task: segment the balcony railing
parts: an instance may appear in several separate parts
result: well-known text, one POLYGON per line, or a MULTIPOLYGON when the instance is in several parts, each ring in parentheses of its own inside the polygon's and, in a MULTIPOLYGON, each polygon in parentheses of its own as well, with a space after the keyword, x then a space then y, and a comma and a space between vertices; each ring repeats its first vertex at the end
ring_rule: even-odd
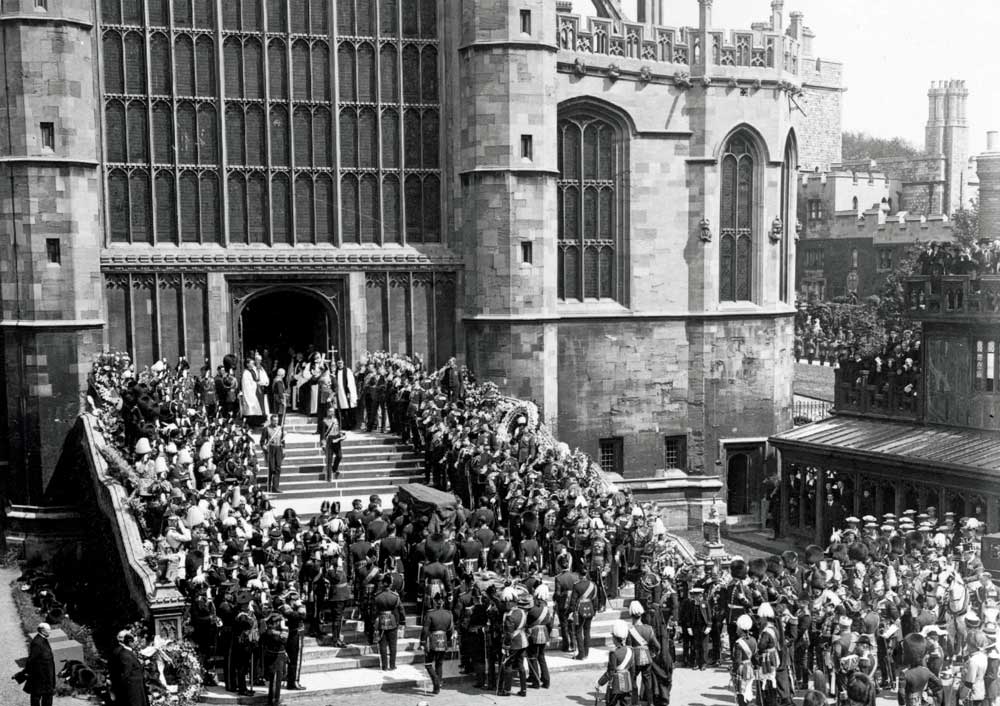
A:
POLYGON ((835 390, 834 411, 838 414, 850 414, 878 418, 917 421, 922 417, 922 400, 920 394, 920 380, 912 381, 906 376, 876 373, 868 370, 855 370, 848 368, 840 368, 835 371, 835 390), (913 385, 908 391, 907 385, 913 385))
POLYGON ((937 275, 915 276, 908 278, 905 284, 905 300, 908 311, 913 318, 934 320, 965 319, 978 319, 996 321, 1000 313, 1000 274, 964 274, 960 275, 937 275))

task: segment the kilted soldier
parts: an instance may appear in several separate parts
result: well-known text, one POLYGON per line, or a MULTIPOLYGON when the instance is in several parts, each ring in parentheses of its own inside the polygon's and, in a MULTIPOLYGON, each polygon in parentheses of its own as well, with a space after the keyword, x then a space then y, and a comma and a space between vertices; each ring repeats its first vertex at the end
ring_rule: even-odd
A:
POLYGON ((597 597, 597 585, 586 577, 582 577, 574 585, 570 595, 569 612, 572 623, 575 627, 577 650, 574 660, 583 660, 588 657, 591 634, 591 624, 596 612, 595 601, 597 597))
POLYGON ((656 680, 653 674, 654 657, 660 652, 660 646, 653 628, 649 625, 641 622, 645 611, 642 605, 637 602, 632 602, 629 607, 629 612, 633 622, 629 627, 626 643, 633 650, 636 667, 637 683, 636 687, 638 702, 653 706, 659 702, 656 698, 656 680))
POLYGON ((623 620, 617 620, 612 627, 612 635, 614 646, 609 652, 607 668, 598 680, 598 687, 607 685, 605 700, 606 706, 625 706, 634 702, 636 668, 635 664, 634 651, 625 644, 628 634, 628 625, 623 620))
POLYGON ((380 666, 383 671, 394 671, 396 667, 396 659, 399 627, 405 625, 405 614, 402 601, 397 593, 391 589, 392 577, 384 576, 382 583, 382 589, 374 598, 374 629, 380 657, 380 666))
POLYGON ((735 556, 730 563, 730 573, 732 578, 720 595, 720 607, 724 607, 726 614, 726 625, 730 645, 735 644, 738 636, 736 622, 740 616, 751 612, 752 604, 748 583, 747 562, 741 558, 735 556))
POLYGON ((526 629, 529 611, 533 602, 531 598, 523 588, 518 592, 512 587, 506 587, 501 596, 506 608, 502 621, 503 627, 502 647, 503 651, 503 663, 497 690, 498 696, 510 696, 514 670, 518 673, 520 689, 517 695, 526 696, 527 680, 524 664, 525 654, 529 643, 526 629))
POLYGON ((285 675, 287 658, 286 651, 287 632, 282 624, 282 616, 276 612, 270 614, 267 619, 266 629, 261 635, 260 641, 262 652, 263 671, 268 689, 268 706, 279 706, 280 701, 282 681, 285 675))
POLYGON ((442 666, 449 650, 449 645, 453 642, 455 630, 453 614, 445 608, 445 597, 443 593, 436 593, 432 599, 432 608, 424 618, 420 642, 420 646, 425 650, 425 666, 431 678, 434 694, 440 693, 443 677, 442 666))
POLYGON ((436 560, 422 566, 420 573, 421 585, 423 589, 423 612, 429 611, 433 606, 432 600, 434 596, 440 593, 446 597, 451 596, 452 586, 449 574, 444 564, 436 560))
POLYGON ((288 601, 282 611, 287 629, 286 651, 288 656, 287 685, 288 690, 302 690, 306 688, 299 683, 299 677, 301 672, 304 636, 304 626, 307 615, 305 606, 294 591, 288 595, 288 601))
POLYGON ((560 649, 564 652, 573 651, 576 647, 575 631, 570 617, 571 613, 570 605, 573 588, 579 580, 579 576, 570 569, 571 558, 568 554, 564 554, 558 559, 559 572, 554 579, 556 608, 559 621, 560 641, 560 649))
POLYGON ((738 706, 747 706, 756 700, 758 691, 754 663, 757 653, 757 643, 750 633, 753 627, 753 620, 749 614, 744 613, 737 618, 735 627, 737 632, 737 638, 732 649, 732 666, 731 679, 738 706))
POLYGON ((271 414, 269 418, 269 424, 265 426, 261 436, 260 443, 265 455, 268 471, 268 492, 279 493, 280 478, 284 454, 285 440, 285 430, 280 424, 279 415, 271 414))
POLYGON ((483 546, 481 542, 472 535, 466 536, 460 532, 456 537, 456 545, 459 567, 459 573, 462 578, 471 577, 480 568, 483 552, 483 546))
POLYGON ((553 612, 549 602, 549 588, 544 584, 540 584, 534 590, 534 605, 528 612, 528 618, 527 627, 529 644, 527 650, 527 655, 529 671, 529 687, 534 688, 543 688, 548 689, 550 685, 550 677, 545 654, 545 650, 548 643, 553 619, 553 612))

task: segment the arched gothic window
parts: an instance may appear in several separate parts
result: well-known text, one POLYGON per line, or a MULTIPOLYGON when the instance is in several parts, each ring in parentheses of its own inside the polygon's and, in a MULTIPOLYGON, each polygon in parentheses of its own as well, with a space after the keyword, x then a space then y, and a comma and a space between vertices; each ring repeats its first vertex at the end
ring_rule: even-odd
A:
POLYGON ((559 151, 559 194, 558 217, 559 248, 558 263, 558 298, 564 301, 603 299, 624 302, 623 245, 627 203, 625 176, 627 172, 627 139, 625 129, 615 121, 587 113, 568 115, 560 119, 558 127, 559 151))
POLYGON ((755 189, 755 150, 749 136, 738 134, 728 140, 722 158, 721 228, 720 247, 720 301, 749 301, 752 297, 752 269, 756 228, 753 205, 755 189))

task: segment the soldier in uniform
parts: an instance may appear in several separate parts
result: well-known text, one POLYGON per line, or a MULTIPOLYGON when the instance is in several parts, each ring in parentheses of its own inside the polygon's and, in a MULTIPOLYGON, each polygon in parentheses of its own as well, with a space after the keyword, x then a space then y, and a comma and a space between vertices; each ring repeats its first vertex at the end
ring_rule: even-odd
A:
POLYGON ((330 598, 331 588, 331 580, 325 561, 319 565, 318 573, 310 580, 308 576, 304 577, 300 574, 302 588, 304 592, 307 617, 307 634, 318 638, 322 638, 322 616, 330 598))
POLYGON ((439 592, 432 597, 432 608, 424 618, 420 643, 426 654, 425 665, 432 681, 434 695, 440 693, 443 677, 442 666, 450 645, 454 639, 455 628, 453 614, 445 608, 445 595, 439 592))
POLYGON ((745 613, 737 617, 735 626, 737 633, 737 639, 733 642, 732 655, 732 682, 738 706, 747 706, 755 701, 758 693, 754 667, 754 663, 757 656, 757 642, 750 634, 753 627, 753 620, 749 614, 745 613))
POLYGON ((637 682, 636 689, 638 702, 653 706, 658 702, 656 698, 657 690, 657 682, 653 674, 653 667, 655 658, 659 653, 661 648, 654 629, 642 621, 645 611, 641 603, 633 601, 628 608, 633 623, 629 626, 626 644, 633 649, 636 666, 637 682))
POLYGON ((502 619, 503 631, 502 639, 503 661, 497 692, 497 696, 510 696, 514 670, 518 673, 520 689, 517 695, 527 696, 527 678, 524 665, 525 653, 529 643, 526 629, 528 618, 528 612, 532 606, 532 599, 523 588, 518 592, 512 587, 506 587, 500 595, 506 609, 502 619))
POLYGON ((332 636, 335 647, 342 648, 347 646, 342 637, 343 622, 347 607, 352 599, 351 585, 346 572, 343 567, 340 557, 334 557, 328 581, 332 584, 329 589, 329 600, 332 628, 332 636))
POLYGON ((591 634, 591 624, 596 613, 597 585, 584 575, 574 584, 569 597, 569 612, 574 625, 577 645, 577 653, 574 657, 575 660, 583 660, 588 657, 591 634))
POLYGON ((296 592, 291 592, 288 597, 288 601, 282 610, 287 630, 286 652, 288 656, 287 685, 288 690, 302 690, 306 688, 299 683, 299 676, 301 672, 304 635, 304 625, 307 615, 305 607, 296 592))
POLYGON ((576 638, 571 619, 570 599, 574 586, 579 580, 579 576, 570 569, 571 558, 568 554, 564 554, 558 559, 559 572, 554 579, 556 608, 559 621, 560 639, 560 649, 564 652, 576 650, 576 638))
POLYGON ((608 593, 606 582, 610 572, 611 549, 602 531, 596 529, 591 532, 589 545, 586 556, 589 577, 597 587, 596 608, 597 612, 602 612, 606 609, 608 593))
POLYGON ((510 541, 507 539, 503 528, 499 528, 496 533, 496 537, 489 546, 487 561, 487 565, 489 569, 503 576, 508 576, 513 552, 513 547, 510 541))
MULTIPOLYGON (((421 580, 423 591, 423 613, 428 611, 433 607, 432 598, 440 592, 446 597, 451 596, 452 588, 450 576, 445 565, 436 558, 429 563, 422 565, 421 580)), ((434 552, 430 552, 430 556, 434 556, 434 552)))
POLYGON ((286 644, 288 634, 282 623, 282 616, 278 613, 271 613, 267 619, 267 628, 261 635, 260 640, 263 658, 263 671, 268 687, 268 706, 280 706, 281 687, 287 665, 286 644))
POLYGON ((373 604, 375 615, 374 621, 380 658, 380 666, 383 671, 394 671, 396 667, 396 658, 399 627, 405 625, 405 615, 403 603, 398 594, 391 589, 392 579, 389 575, 382 578, 382 587, 380 592, 375 595, 373 604))
POLYGON ((529 683, 530 688, 541 688, 548 689, 550 685, 550 677, 545 654, 545 650, 548 644, 553 618, 553 612, 549 602, 549 588, 544 584, 540 584, 533 590, 534 602, 533 606, 528 612, 527 626, 529 645, 527 649, 528 664, 530 676, 529 683))
POLYGON ((248 687, 248 681, 252 683, 251 667, 253 654, 257 647, 259 640, 258 624, 251 607, 250 592, 245 589, 240 589, 236 596, 238 611, 234 619, 233 630, 231 668, 232 672, 231 678, 237 694, 243 696, 254 696, 254 691, 248 687))
POLYGON ((628 625, 623 620, 617 620, 612 627, 612 635, 614 646, 609 652, 607 670, 599 677, 598 686, 607 686, 605 701, 605 706, 625 706, 634 702, 636 669, 634 651, 625 644, 628 634, 628 625))

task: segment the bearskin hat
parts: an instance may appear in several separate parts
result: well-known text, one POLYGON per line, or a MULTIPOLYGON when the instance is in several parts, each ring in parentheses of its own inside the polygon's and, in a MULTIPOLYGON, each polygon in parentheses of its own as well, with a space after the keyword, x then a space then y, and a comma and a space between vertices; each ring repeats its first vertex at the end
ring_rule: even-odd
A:
POLYGON ((783 567, 782 557, 778 556, 772 556, 767 559, 766 566, 768 572, 776 575, 780 573, 783 567))
POLYGON ((854 562, 859 562, 863 563, 867 561, 869 554, 868 546, 860 542, 856 542, 848 547, 847 553, 850 560, 854 562))
POLYGON ((843 563, 847 561, 848 557, 847 551, 847 547, 845 544, 838 542, 830 544, 829 551, 830 557, 843 563))
POLYGON ((730 572, 733 578, 741 580, 747 577, 748 570, 746 561, 742 559, 735 559, 730 564, 730 572))
POLYGON ((815 565, 820 563, 824 557, 824 552, 818 545, 810 545, 806 547, 805 554, 805 560, 810 565, 815 565))
POLYGON ((893 535, 889 541, 890 545, 890 549, 892 553, 900 554, 903 552, 905 545, 905 541, 903 537, 898 535, 893 535))
POLYGON ((785 567, 790 571, 794 571, 797 567, 798 563, 798 556, 797 552, 791 550, 787 550, 780 555, 785 567))
POLYGON ((922 550, 924 546, 925 538, 921 532, 913 530, 906 533, 905 545, 908 552, 915 549, 922 550))
POLYGON ((814 589, 825 589, 827 584, 826 572, 821 570, 816 570, 811 573, 810 586, 814 589))
POLYGON ((870 678, 866 675, 862 673, 856 673, 851 679, 847 685, 846 690, 847 698, 850 703, 866 704, 875 702, 877 691, 870 678))
POLYGON ((767 568, 767 561, 762 558, 753 558, 748 565, 748 572, 754 579, 761 579, 765 576, 767 568))
POLYGON ((922 663, 927 651, 927 641, 925 637, 918 633, 910 633, 904 637, 901 645, 903 666, 907 668, 920 665, 922 663))

